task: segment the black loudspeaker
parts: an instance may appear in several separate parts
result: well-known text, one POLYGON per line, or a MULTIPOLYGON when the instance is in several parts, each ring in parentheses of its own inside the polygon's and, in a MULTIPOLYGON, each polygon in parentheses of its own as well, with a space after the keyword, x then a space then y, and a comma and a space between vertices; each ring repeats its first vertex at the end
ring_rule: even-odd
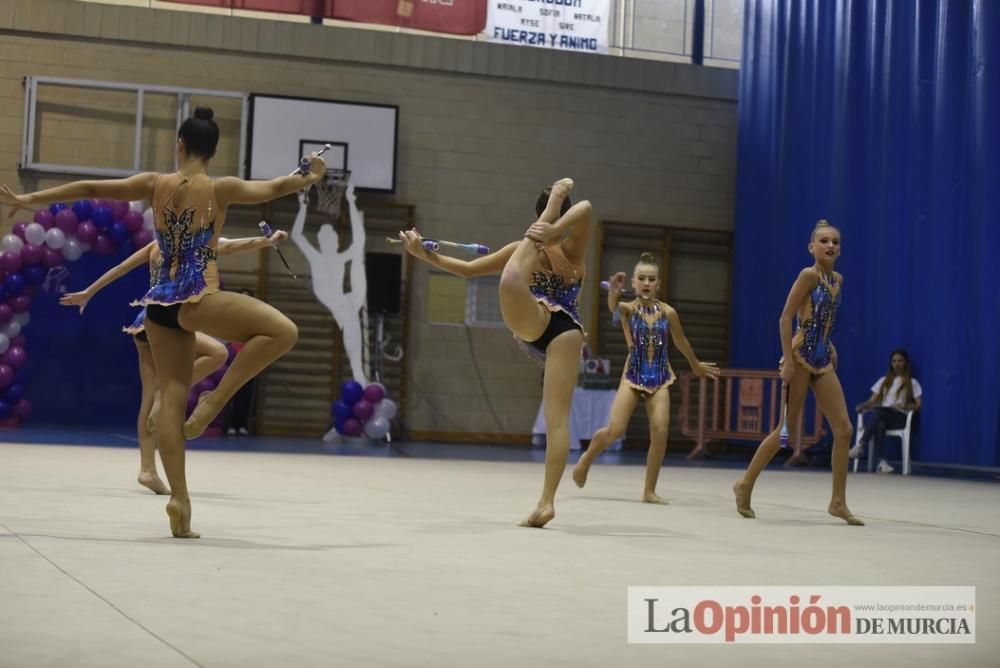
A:
POLYGON ((390 253, 366 253, 367 305, 368 313, 398 314, 400 310, 401 270, 401 255, 390 253))

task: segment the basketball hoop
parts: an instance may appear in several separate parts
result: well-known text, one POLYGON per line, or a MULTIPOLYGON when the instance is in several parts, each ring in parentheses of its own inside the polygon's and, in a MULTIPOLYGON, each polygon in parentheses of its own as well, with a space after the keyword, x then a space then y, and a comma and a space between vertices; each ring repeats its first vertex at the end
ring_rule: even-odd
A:
POLYGON ((328 169, 323 179, 315 184, 318 196, 316 211, 329 215, 335 225, 340 220, 344 204, 344 197, 350 181, 351 171, 346 169, 328 169))

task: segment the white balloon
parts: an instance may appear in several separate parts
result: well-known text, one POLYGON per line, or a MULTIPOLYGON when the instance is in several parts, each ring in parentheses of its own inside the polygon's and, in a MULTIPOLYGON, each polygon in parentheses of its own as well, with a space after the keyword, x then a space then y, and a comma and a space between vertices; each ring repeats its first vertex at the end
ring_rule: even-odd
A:
POLYGON ((389 398, 384 398, 374 406, 374 416, 377 417, 383 418, 388 421, 392 419, 396 414, 397 408, 396 404, 389 398))
POLYGON ((6 353, 10 346, 10 339, 6 334, 0 333, 0 354, 6 353))
POLYGON ((66 244, 66 234, 60 229, 55 227, 48 230, 45 234, 45 243, 50 249, 59 250, 66 244))
POLYGON ((147 207, 146 201, 141 200, 138 200, 129 202, 129 208, 131 211, 135 211, 143 213, 147 207))
POLYGON ((36 246, 41 246, 45 240, 46 230, 41 224, 33 222, 25 228, 25 237, 28 242, 36 246))
POLYGON ((16 338, 21 333, 21 324, 15 319, 13 319, 0 329, 1 332, 11 339, 16 338))
POLYGON ((12 321, 17 322, 22 329, 30 322, 30 314, 27 312, 18 313, 13 315, 12 321))
POLYGON ((152 208, 147 208, 143 213, 143 228, 145 229, 154 230, 154 214, 152 208))
POLYGON ((80 241, 80 246, 84 253, 89 252, 92 248, 91 244, 84 242, 80 241))
POLYGON ((16 253, 20 253, 24 246, 24 241, 16 235, 12 234, 6 234, 0 242, 0 250, 4 251, 8 251, 16 253))
POLYGON ((364 432, 368 437, 375 439, 383 439, 389 431, 390 426, 388 420, 383 417, 374 417, 365 423, 364 432))
POLYGON ((79 259, 84 252, 82 243, 75 237, 68 237, 61 249, 62 254, 65 260, 69 262, 73 262, 79 259))

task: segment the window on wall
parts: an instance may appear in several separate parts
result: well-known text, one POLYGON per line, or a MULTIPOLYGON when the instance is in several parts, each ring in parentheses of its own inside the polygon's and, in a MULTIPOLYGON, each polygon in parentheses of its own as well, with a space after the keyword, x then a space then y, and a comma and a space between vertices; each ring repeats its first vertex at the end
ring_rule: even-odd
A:
POLYGON ((499 304, 499 277, 491 276, 466 279, 443 273, 431 273, 429 277, 426 307, 426 319, 428 323, 439 325, 466 325, 476 327, 504 327, 499 304))

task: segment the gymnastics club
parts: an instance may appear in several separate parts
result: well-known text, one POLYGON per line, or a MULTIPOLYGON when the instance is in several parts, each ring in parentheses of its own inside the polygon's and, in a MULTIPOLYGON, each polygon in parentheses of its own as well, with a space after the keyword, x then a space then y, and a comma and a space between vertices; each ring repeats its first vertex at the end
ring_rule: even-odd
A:
POLYGON ((783 422, 779 437, 780 447, 785 448, 789 447, 789 433, 787 416, 788 402, 788 396, 789 388, 787 384, 783 388, 783 403, 782 418, 783 422))
MULTIPOLYGON (((421 245, 424 249, 430 252, 436 252, 443 246, 457 248, 465 250, 481 255, 485 255, 490 253, 490 248, 482 244, 474 243, 463 243, 441 240, 422 238, 421 245)), ((402 240, 390 237, 386 237, 386 241, 393 244, 403 244, 402 240)))
MULTIPOLYGON (((301 158, 299 165, 290 175, 291 176, 298 174, 304 175, 308 174, 311 161, 309 155, 301 158)), ((315 153, 317 158, 327 151, 333 147, 329 143, 324 144, 323 148, 315 153)))
MULTIPOLYGON (((609 281, 601 281, 600 286, 602 290, 609 291, 611 287, 609 281)), ((620 294, 625 295, 631 295, 632 291, 625 289, 620 290, 620 294)))
MULTIPOLYGON (((297 281, 297 277, 290 267, 290 266, 279 247, 275 245, 273 247, 276 251, 289 274, 297 281)), ((273 231, 267 222, 262 220, 258 224, 261 234, 266 238, 271 238, 273 234, 273 231)))

